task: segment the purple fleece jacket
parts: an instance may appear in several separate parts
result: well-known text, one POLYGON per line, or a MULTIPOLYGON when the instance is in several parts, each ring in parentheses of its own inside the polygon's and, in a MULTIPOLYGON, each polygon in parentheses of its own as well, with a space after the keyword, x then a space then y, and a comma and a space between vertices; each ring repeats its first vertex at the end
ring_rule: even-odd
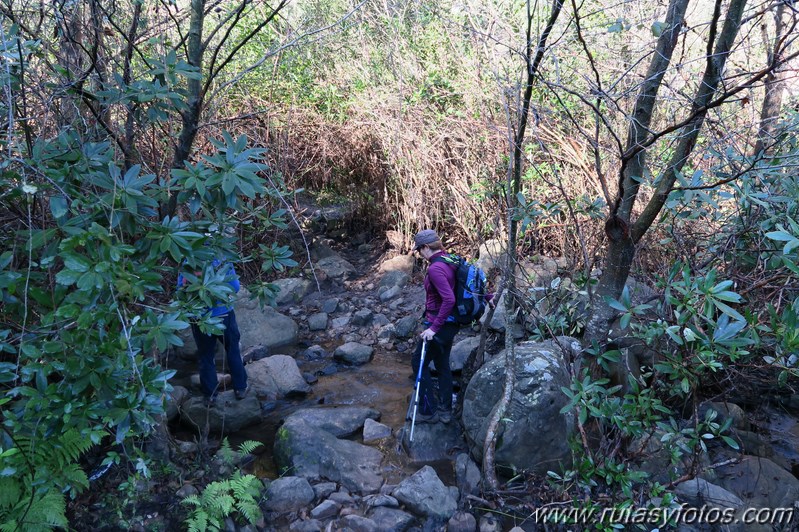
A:
MULTIPOLYGON (((430 328, 434 333, 438 332, 451 314, 456 302, 454 291, 455 283, 455 268, 444 262, 438 261, 430 263, 424 282, 424 287, 426 291, 425 318, 431 323, 430 328)), ((440 256, 446 255, 446 251, 441 250, 433 255, 430 260, 440 256)))

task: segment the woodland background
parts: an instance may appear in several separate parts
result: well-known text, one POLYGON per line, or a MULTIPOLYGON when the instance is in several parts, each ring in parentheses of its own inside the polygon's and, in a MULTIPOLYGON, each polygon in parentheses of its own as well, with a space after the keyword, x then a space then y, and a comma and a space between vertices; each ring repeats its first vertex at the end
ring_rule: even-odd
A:
MULTIPOLYGON (((303 0, 274 2, 81 0, 49 2, 3 0, 0 6, 0 150, 0 232, 4 244, 0 260, 0 406, 0 522, 6 530, 67 526, 66 504, 90 485, 82 463, 90 453, 127 469, 133 479, 152 474, 153 456, 142 443, 159 430, 168 373, 158 366, 158 353, 177 343, 191 313, 227 294, 223 274, 206 267, 189 298, 176 302, 171 286, 182 263, 189 273, 219 254, 237 260, 252 292, 268 304, 276 276, 308 266, 295 222, 301 212, 331 205, 345 207, 347 233, 365 232, 386 241, 387 251, 407 252, 414 232, 432 226, 447 236, 447 244, 468 255, 489 238, 504 239, 510 251, 501 284, 510 310, 530 304, 510 273, 518 256, 564 256, 574 265, 572 283, 552 287, 560 299, 540 326, 541 335, 568 334, 583 338, 590 367, 572 386, 573 410, 601 443, 577 442, 580 468, 560 478, 565 490, 578 486, 590 497, 609 487, 621 504, 641 479, 626 478, 616 441, 682 416, 702 390, 718 394, 792 393, 797 373, 797 268, 799 235, 796 167, 799 83, 796 78, 796 10, 792 2, 699 1, 577 2, 303 0), (633 389, 607 332, 613 322, 662 350, 649 393, 622 394, 615 381, 633 389), (643 319, 651 305, 633 305, 623 289, 629 274, 657 288, 665 301, 657 318, 643 319)), ((694 416, 691 452, 702 453, 703 438, 723 437, 725 426, 694 416)))

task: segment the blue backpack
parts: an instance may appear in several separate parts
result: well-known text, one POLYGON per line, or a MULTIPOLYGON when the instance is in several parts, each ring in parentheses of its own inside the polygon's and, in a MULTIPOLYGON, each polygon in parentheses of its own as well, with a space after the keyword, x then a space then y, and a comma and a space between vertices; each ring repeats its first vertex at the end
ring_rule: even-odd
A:
POLYGON ((456 255, 451 254, 435 258, 432 262, 443 262, 455 267, 455 286, 454 290, 456 302, 451 315, 456 323, 465 326, 481 318, 487 306, 486 296, 487 292, 485 273, 479 268, 456 255))

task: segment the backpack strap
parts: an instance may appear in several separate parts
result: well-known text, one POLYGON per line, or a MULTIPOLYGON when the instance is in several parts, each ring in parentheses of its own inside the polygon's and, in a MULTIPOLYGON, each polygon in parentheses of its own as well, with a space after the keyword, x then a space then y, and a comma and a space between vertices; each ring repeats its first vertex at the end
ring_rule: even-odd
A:
POLYGON ((441 255, 443 256, 436 257, 431 260, 431 264, 437 262, 442 262, 453 266, 458 267, 460 261, 460 257, 454 254, 441 255))

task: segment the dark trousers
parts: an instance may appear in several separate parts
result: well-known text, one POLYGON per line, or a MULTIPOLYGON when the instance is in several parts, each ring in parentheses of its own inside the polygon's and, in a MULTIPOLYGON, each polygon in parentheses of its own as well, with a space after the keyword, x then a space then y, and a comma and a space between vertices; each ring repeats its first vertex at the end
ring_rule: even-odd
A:
POLYGON ((217 342, 222 342, 225 349, 227 362, 235 390, 244 390, 247 386, 247 374, 241 357, 239 345, 240 335, 234 311, 230 310, 223 318, 224 331, 222 335, 210 335, 202 333, 197 325, 192 324, 192 332, 198 349, 199 369, 200 381, 203 394, 207 397, 215 396, 219 385, 215 365, 215 358, 217 342))
MULTIPOLYGON (((453 380, 450 364, 450 354, 454 338, 460 328, 456 323, 445 323, 441 329, 427 345, 419 392, 421 397, 432 398, 432 380, 429 368, 430 361, 434 361, 436 370, 438 374, 438 400, 439 408, 446 410, 451 410, 452 406, 453 380)), ((417 375, 421 358, 422 340, 419 340, 412 361, 412 365, 414 373, 414 379, 417 375)))

